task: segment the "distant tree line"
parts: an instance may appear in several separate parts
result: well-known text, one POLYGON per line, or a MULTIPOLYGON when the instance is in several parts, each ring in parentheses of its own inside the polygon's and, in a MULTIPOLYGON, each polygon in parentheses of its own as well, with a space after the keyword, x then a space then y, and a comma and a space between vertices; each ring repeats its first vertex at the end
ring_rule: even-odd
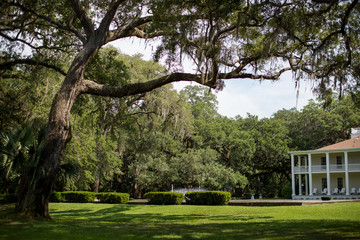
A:
MULTIPOLYGON (((288 150, 314 149, 349 138, 351 127, 360 127, 360 110, 351 96, 346 94, 340 98, 334 94, 325 100, 311 101, 302 110, 284 109, 274 113, 272 117, 260 119, 253 115, 231 118, 222 116, 218 113, 216 95, 208 88, 198 85, 189 85, 178 93, 170 84, 147 93, 124 98, 103 98, 92 95, 81 95, 72 107, 71 118, 73 123, 71 140, 63 156, 63 161, 59 168, 54 188, 57 191, 81 190, 126 192, 137 198, 150 191, 168 191, 172 188, 205 188, 211 190, 227 190, 239 197, 246 197, 251 193, 262 194, 267 197, 280 197, 282 188, 290 184, 291 171, 288 150)), ((14 79, 3 79, 1 83, 0 102, 1 115, 0 190, 5 193, 15 192, 19 186, 20 175, 24 168, 35 168, 43 142, 44 128, 53 97, 62 82, 62 76, 56 73, 34 68, 21 82, 14 79), (36 85, 33 81, 26 81, 26 78, 37 79, 36 85)), ((107 47, 91 61, 85 75, 101 84, 121 85, 153 78, 167 72, 164 67, 152 61, 141 60, 141 55, 129 56, 119 53, 114 47, 107 47)), ((32 172, 35 179, 41 168, 32 172)))

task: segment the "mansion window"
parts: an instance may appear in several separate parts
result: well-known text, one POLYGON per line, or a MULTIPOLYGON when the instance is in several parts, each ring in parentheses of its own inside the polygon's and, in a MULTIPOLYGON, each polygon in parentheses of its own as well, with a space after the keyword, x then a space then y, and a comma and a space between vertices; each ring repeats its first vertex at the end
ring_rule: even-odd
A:
POLYGON ((321 167, 323 170, 326 169, 326 157, 321 157, 321 167))
POLYGON ((337 178, 337 184, 339 191, 343 188, 343 178, 337 178))
POLYGON ((327 178, 322 178, 322 189, 328 188, 327 187, 327 178))
POLYGON ((336 159, 337 164, 337 168, 342 168, 343 160, 342 162, 342 157, 341 156, 337 156, 336 159))

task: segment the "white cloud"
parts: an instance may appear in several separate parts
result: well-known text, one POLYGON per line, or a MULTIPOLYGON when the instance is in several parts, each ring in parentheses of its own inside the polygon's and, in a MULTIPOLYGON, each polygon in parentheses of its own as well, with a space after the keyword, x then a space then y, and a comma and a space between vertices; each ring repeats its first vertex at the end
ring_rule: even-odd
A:
POLYGON ((297 89, 295 89, 295 85, 291 78, 291 74, 288 74, 287 78, 287 74, 278 81, 274 82, 265 81, 260 83, 259 81, 247 79, 247 80, 240 79, 227 81, 226 86, 223 92, 218 93, 219 105, 219 113, 225 116, 232 117, 239 115, 246 118, 247 113, 259 116, 259 118, 270 117, 274 113, 282 109, 290 109, 296 107, 299 109, 303 108, 313 96, 310 87, 301 87, 299 90, 299 95, 297 99, 297 89))
POLYGON ((249 113, 253 115, 259 115, 261 114, 261 110, 259 106, 255 100, 250 96, 244 93, 239 93, 241 92, 235 93, 228 91, 226 87, 222 92, 217 93, 218 100, 219 104, 219 108, 218 111, 221 115, 230 117, 234 117, 238 115, 244 117, 249 113))

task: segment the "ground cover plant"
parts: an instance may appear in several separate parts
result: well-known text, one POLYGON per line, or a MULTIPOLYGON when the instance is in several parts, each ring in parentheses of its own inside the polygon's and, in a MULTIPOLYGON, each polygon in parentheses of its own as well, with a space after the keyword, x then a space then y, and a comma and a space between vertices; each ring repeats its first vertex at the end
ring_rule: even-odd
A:
POLYGON ((182 205, 163 206, 151 205, 130 205, 108 204, 50 203, 50 210, 53 220, 21 220, 14 218, 10 211, 14 205, 0 205, 0 239, 4 240, 13 239, 74 239, 98 239, 243 239, 360 239, 360 202, 354 203, 341 203, 305 206, 279 207, 251 207, 229 206, 204 206, 182 205))

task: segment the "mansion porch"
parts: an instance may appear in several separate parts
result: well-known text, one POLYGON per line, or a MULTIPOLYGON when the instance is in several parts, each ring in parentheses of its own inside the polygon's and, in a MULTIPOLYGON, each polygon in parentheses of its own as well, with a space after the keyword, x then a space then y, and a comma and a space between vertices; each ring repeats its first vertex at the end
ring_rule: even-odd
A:
POLYGON ((292 199, 319 199, 322 197, 330 197, 333 199, 360 199, 360 141, 359 136, 339 143, 315 150, 303 151, 295 151, 291 152, 292 194, 292 199))

